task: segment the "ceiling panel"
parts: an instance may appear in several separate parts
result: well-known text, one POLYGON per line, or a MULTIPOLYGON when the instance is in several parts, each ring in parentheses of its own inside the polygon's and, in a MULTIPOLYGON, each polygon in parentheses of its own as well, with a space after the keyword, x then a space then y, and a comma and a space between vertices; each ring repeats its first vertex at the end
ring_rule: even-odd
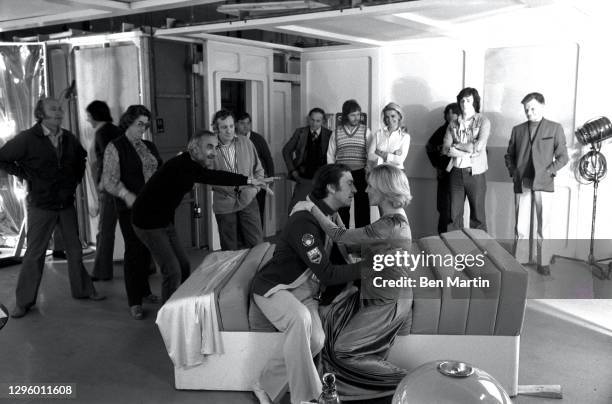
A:
POLYGON ((68 12, 73 10, 73 6, 61 4, 56 2, 50 2, 46 0, 0 0, 0 21, 16 20, 52 14, 68 12))
POLYGON ((363 17, 355 17, 348 19, 334 19, 311 21, 305 26, 314 29, 346 35, 358 37, 366 37, 378 41, 391 41, 411 37, 419 36, 426 32, 423 25, 400 20, 396 23, 384 21, 374 16, 365 16, 363 17))

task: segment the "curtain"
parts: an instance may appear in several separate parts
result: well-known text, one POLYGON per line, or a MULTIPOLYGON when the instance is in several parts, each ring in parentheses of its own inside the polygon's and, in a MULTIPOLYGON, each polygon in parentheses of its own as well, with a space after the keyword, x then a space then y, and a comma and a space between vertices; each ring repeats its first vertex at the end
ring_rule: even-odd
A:
MULTIPOLYGON (((45 94, 44 71, 44 57, 43 44, 0 44, 0 147, 19 132, 32 126, 34 122, 33 111, 37 100, 45 94)), ((10 239, 18 236, 25 214, 25 203, 26 185, 17 178, 4 172, 0 171, 0 245, 10 246, 10 239)))

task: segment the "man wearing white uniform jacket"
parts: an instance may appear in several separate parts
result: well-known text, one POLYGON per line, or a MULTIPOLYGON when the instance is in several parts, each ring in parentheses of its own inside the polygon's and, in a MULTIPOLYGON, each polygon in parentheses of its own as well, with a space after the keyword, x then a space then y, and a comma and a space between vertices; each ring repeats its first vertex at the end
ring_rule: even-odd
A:
POLYGON ((515 196, 515 214, 516 218, 514 252, 516 259, 523 264, 531 260, 530 251, 532 243, 532 212, 535 208, 535 217, 537 221, 536 242, 537 257, 536 262, 538 272, 544 275, 550 274, 549 264, 550 256, 548 252, 543 259, 543 240, 548 231, 549 217, 551 210, 550 204, 554 190, 554 178, 556 174, 569 160, 567 152, 565 135, 560 124, 543 118, 543 112, 545 101, 543 94, 535 92, 526 95, 521 102, 528 121, 513 127, 505 159, 506 165, 510 175, 513 179, 515 196))

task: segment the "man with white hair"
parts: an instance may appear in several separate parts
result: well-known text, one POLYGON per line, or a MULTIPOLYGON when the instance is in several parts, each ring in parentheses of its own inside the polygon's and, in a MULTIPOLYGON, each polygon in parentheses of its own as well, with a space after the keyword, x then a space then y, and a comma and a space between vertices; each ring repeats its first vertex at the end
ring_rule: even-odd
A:
POLYGON ((164 303, 190 274, 190 265, 186 254, 177 236, 174 221, 175 212, 187 192, 191 191, 195 183, 215 185, 262 187, 273 179, 260 180, 242 175, 214 169, 218 143, 217 135, 209 131, 198 131, 190 140, 186 151, 167 161, 149 180, 139 194, 132 208, 132 219, 135 232, 142 242, 146 245, 162 274, 162 299, 164 303))
POLYGON ((37 102, 34 113, 37 123, 31 128, 21 132, 7 142, 0 150, 0 167, 9 173, 25 179, 28 185, 27 206, 28 211, 27 230, 27 246, 17 284, 16 293, 16 305, 11 317, 17 318, 25 316, 31 307, 35 305, 44 267, 44 259, 47 247, 56 225, 60 227, 65 246, 72 297, 79 299, 101 300, 106 297, 97 294, 90 277, 82 264, 82 247, 78 232, 77 216, 74 203, 76 189, 84 174, 87 155, 76 136, 61 127, 64 115, 60 102, 52 98, 42 98, 37 102))

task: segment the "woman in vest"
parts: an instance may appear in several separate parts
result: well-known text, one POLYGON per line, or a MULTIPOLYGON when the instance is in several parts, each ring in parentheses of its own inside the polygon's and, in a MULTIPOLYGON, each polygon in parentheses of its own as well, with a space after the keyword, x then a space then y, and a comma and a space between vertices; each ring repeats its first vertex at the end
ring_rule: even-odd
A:
POLYGON ((153 303, 159 302, 159 298, 151 293, 148 278, 151 259, 149 251, 136 235, 132 226, 132 213, 131 208, 138 194, 153 174, 161 165, 162 161, 156 148, 153 143, 142 139, 144 133, 150 125, 151 112, 142 105, 131 105, 120 118, 119 127, 123 134, 108 144, 105 151, 103 164, 102 185, 107 192, 115 196, 115 200, 121 231, 125 242, 124 265, 124 274, 125 284, 131 316, 136 319, 142 319, 144 315, 142 307, 143 298, 153 303))
MULTIPOLYGON (((369 272, 362 275, 360 292, 354 286, 348 287, 334 299, 328 310, 320 315, 326 336, 322 356, 324 371, 335 373, 338 392, 345 400, 363 400, 393 395, 396 388, 407 372, 385 360, 400 330, 411 324, 412 289, 408 288, 376 287, 376 278, 380 278, 379 282, 405 279, 409 274, 409 270, 402 266, 387 266, 381 271, 375 272, 372 265, 368 264, 369 272)), ((349 230, 339 227, 332 221, 315 205, 309 201, 299 202, 293 210, 309 210, 329 237, 336 243, 342 243, 350 247, 361 247, 361 257, 371 264, 373 255, 394 255, 398 252, 410 251, 411 241, 411 231, 404 209, 411 199, 408 181, 403 171, 391 165, 383 164, 372 169, 368 178, 368 194, 372 204, 378 205, 382 212, 381 219, 364 227, 349 230)))
MULTIPOLYGON (((360 105, 354 100, 347 100, 342 107, 342 120, 330 137, 327 154, 327 164, 337 163, 346 165, 350 168, 356 190, 354 197, 354 215, 355 227, 363 227, 370 223, 370 206, 367 193, 365 191, 367 184, 365 171, 368 159, 368 151, 372 137, 369 129, 361 121, 362 114, 360 105)), ((349 228, 350 220, 350 206, 339 210, 340 217, 345 225, 349 228)))

